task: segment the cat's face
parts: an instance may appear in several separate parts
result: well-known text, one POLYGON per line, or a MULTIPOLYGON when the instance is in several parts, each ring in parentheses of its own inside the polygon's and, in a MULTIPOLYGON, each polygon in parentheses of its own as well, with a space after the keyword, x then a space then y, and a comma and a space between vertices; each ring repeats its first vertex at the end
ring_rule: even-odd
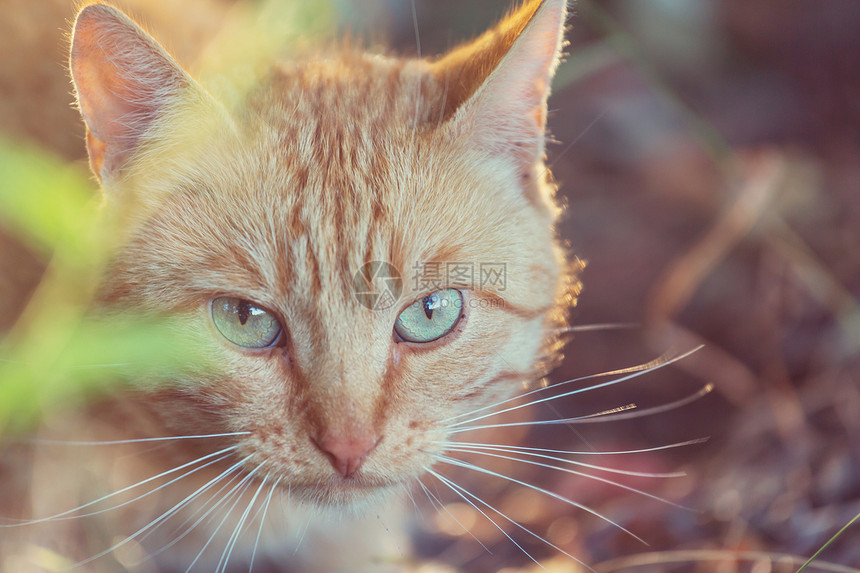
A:
POLYGON ((566 273, 552 227, 556 214, 542 161, 547 85, 557 58, 565 2, 546 1, 529 4, 482 41, 437 63, 396 60, 345 52, 323 59, 278 67, 237 107, 223 107, 196 85, 145 36, 126 34, 132 24, 110 8, 90 7, 78 19, 71 67, 89 132, 90 161, 106 188, 109 215, 131 229, 105 280, 102 298, 106 304, 167 314, 183 323, 204 352, 209 365, 151 393, 160 416, 172 431, 194 433, 247 432, 234 438, 246 469, 288 483, 292 491, 325 503, 352 504, 411 480, 432 464, 452 418, 497 401, 531 381, 558 324, 566 292, 566 273), (139 44, 125 68, 110 50, 118 40, 139 44), (110 89, 99 88, 97 75, 111 75, 110 89), (104 103, 123 89, 135 94, 104 103), (104 119, 112 114, 146 124, 104 119))

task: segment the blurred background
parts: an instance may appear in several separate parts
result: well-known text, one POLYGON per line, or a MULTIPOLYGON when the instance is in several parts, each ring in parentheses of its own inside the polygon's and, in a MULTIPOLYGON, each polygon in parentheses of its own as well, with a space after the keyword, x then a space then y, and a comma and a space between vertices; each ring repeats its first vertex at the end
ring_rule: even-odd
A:
MULTIPOLYGON (((567 208, 558 229, 574 253, 587 263, 579 305, 571 312, 573 325, 614 325, 574 333, 552 382, 637 365, 666 353, 705 347, 672 366, 613 387, 554 401, 536 417, 583 416, 632 403, 640 410, 680 401, 713 382, 715 390, 698 400, 648 416, 586 425, 541 427, 499 439, 499 443, 591 452, 644 449, 708 436, 706 443, 648 453, 589 456, 585 461, 638 472, 686 472, 686 477, 659 479, 593 473, 664 498, 687 509, 569 473, 498 459, 480 463, 578 501, 645 539, 648 547, 596 516, 504 480, 450 470, 451 477, 534 532, 600 571, 795 571, 800 563, 784 556, 808 557, 860 512, 860 52, 860 3, 855 0, 580 0, 572 6, 567 57, 558 72, 550 104, 548 160, 567 208)), ((65 66, 68 22, 75 12, 69 0, 4 0, 0 26, 0 92, 0 173, 11 173, 19 149, 32 149, 55 168, 87 176, 82 123, 73 108, 65 66)), ((348 30, 371 46, 407 55, 436 55, 486 29, 506 12, 509 2, 494 0, 330 0, 317 7, 332 29, 348 30)), ((425 512, 417 533, 415 566, 427 571, 537 571, 541 569, 480 514, 438 483, 425 482, 438 493, 448 512, 425 512)), ((235 0, 129 0, 119 4, 143 20, 191 72, 238 10, 255 9, 259 2, 235 0)), ((28 242, 10 206, 27 192, 4 177, 6 213, 0 213, 0 332, 11 327, 41 279, 51 250, 28 242)), ((498 523, 549 571, 572 571, 577 566, 568 557, 501 519, 498 523)), ((821 562, 860 570, 860 523, 822 551, 821 562)))

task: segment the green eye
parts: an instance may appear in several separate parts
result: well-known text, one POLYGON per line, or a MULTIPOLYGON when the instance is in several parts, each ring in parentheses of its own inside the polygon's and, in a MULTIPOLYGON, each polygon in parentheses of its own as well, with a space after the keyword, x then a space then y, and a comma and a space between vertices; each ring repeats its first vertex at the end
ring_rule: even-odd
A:
POLYGON ((463 313, 463 295, 458 289, 444 289, 433 293, 417 301, 401 312, 395 323, 395 331, 403 340, 418 343, 424 343, 436 340, 449 333, 459 321, 463 313))
POLYGON ((218 331, 228 340, 234 344, 247 348, 264 348, 270 346, 278 340, 282 330, 282 326, 276 317, 269 311, 262 308, 253 302, 235 297, 220 297, 212 300, 212 319, 218 331))

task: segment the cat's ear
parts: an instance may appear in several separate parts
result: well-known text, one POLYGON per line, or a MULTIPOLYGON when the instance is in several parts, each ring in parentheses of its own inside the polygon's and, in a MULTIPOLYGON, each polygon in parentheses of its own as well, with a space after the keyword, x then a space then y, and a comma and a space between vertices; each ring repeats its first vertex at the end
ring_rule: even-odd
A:
POLYGON ((550 84, 561 55, 566 14, 566 0, 529 0, 508 16, 496 27, 469 44, 456 49, 435 64, 436 71, 445 83, 447 91, 446 114, 454 125, 467 133, 474 144, 508 156, 525 172, 543 157, 545 128, 550 84))
POLYGON ((196 91, 197 87, 194 81, 166 52, 161 46, 123 13, 109 6, 94 4, 83 8, 77 16, 72 35, 70 68, 80 110, 87 127, 86 142, 92 170, 103 183, 116 177, 143 142, 148 131, 167 108, 176 104, 180 98, 187 97, 189 89, 196 91))

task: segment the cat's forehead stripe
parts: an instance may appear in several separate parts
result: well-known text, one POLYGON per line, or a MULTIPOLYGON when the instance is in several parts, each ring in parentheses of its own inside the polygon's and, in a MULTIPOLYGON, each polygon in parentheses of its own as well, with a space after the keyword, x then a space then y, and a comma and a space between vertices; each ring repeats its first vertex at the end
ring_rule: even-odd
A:
POLYGON ((279 129, 285 125, 320 120, 313 128, 354 129, 352 135, 362 137, 361 126, 370 125, 377 130, 398 128, 415 120, 422 121, 427 117, 421 106, 416 110, 415 96, 426 98, 433 79, 419 63, 390 59, 371 59, 364 55, 346 53, 338 58, 316 60, 299 65, 282 65, 273 69, 270 79, 258 91, 251 103, 270 126, 279 129), (416 111, 423 116, 416 117, 416 111))

